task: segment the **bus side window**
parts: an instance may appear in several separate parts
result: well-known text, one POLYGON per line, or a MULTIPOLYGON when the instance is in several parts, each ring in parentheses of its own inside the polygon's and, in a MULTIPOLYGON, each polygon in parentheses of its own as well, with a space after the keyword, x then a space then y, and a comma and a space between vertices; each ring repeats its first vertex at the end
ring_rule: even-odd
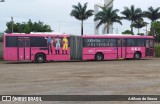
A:
POLYGON ((30 41, 31 40, 27 39, 25 41, 25 47, 30 47, 30 41))
POLYGON ((146 48, 149 48, 150 44, 149 46, 149 40, 146 40, 146 48))
POLYGON ((111 43, 110 41, 110 46, 114 47, 117 46, 116 43, 116 39, 110 39, 111 43))
POLYGON ((119 39, 117 39, 117 46, 120 47, 121 47, 121 40, 119 39))
POLYGON ((138 47, 145 46, 145 44, 144 39, 135 39, 135 46, 138 47))
POLYGON ((118 47, 125 46, 126 46, 126 42, 125 39, 117 39, 117 45, 118 47))
POLYGON ((18 39, 18 46, 20 47, 24 47, 24 39, 18 39))
POLYGON ((47 47, 47 40, 43 37, 30 37, 30 46, 33 47, 47 47))
POLYGON ((17 47, 17 42, 18 44, 17 40, 17 37, 15 36, 6 36, 6 47, 17 47))
POLYGON ((134 47, 134 42, 135 44, 134 39, 127 39, 127 46, 130 47, 134 47))
POLYGON ((150 40, 150 46, 152 49, 154 45, 153 44, 153 40, 150 40))
POLYGON ((122 39, 122 46, 126 46, 126 42, 125 39, 122 39))

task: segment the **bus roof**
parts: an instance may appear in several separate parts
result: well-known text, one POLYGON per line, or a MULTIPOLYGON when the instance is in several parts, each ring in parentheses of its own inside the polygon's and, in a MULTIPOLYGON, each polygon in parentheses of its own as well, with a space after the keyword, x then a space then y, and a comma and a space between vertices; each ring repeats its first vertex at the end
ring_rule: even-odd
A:
POLYGON ((61 35, 63 33, 53 32, 30 32, 30 34, 49 34, 53 35, 56 34, 60 34, 61 35))
POLYGON ((151 36, 144 36, 138 35, 124 34, 126 35, 120 34, 104 34, 102 35, 84 35, 83 38, 108 38, 106 37, 111 38, 152 38, 152 39, 155 37, 151 36))
POLYGON ((68 36, 70 36, 68 34, 54 33, 38 33, 26 34, 22 33, 24 34, 18 33, 14 33, 6 34, 6 33, 3 35, 8 36, 58 36, 56 35, 65 36, 63 35, 68 36))

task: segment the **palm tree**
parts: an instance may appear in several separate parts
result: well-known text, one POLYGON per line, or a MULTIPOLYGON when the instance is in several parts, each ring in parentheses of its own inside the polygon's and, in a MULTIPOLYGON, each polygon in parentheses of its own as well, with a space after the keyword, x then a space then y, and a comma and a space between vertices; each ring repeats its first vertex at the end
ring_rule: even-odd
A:
POLYGON ((132 34, 133 32, 133 27, 132 26, 133 22, 139 19, 142 19, 143 14, 141 9, 139 8, 135 8, 134 5, 130 5, 132 6, 130 8, 126 7, 124 7, 124 11, 121 12, 122 16, 123 15, 125 16, 121 18, 126 19, 130 21, 131 21, 131 26, 130 24, 132 34))
POLYGON ((73 9, 70 14, 72 16, 81 21, 81 35, 83 35, 83 21, 87 19, 91 16, 92 16, 94 11, 92 10, 87 10, 87 3, 85 3, 82 7, 81 3, 78 3, 78 5, 73 5, 73 7, 72 5, 73 9))
MULTIPOLYGON (((155 8, 155 10, 152 6, 148 8, 148 11, 144 11, 144 16, 149 19, 151 20, 151 24, 154 23, 153 22, 159 19, 160 19, 160 7, 155 8)), ((152 24, 151 26, 151 34, 154 34, 154 30, 152 26, 152 24)))
POLYGON ((140 20, 135 20, 137 21, 133 22, 132 27, 138 28, 138 33, 139 35, 139 30, 145 26, 146 26, 147 23, 142 20, 144 19, 138 19, 140 20))
POLYGON ((107 27, 107 35, 109 32, 109 26, 115 22, 116 22, 122 25, 122 22, 120 21, 121 19, 117 14, 117 12, 120 10, 116 9, 113 10, 113 7, 109 7, 105 6, 103 7, 99 7, 103 10, 101 11, 99 11, 95 16, 94 21, 99 21, 98 25, 95 27, 98 28, 103 24, 107 24, 104 29, 104 31, 107 27))
POLYGON ((155 9, 154 10, 152 6, 148 8, 148 11, 144 11, 144 13, 145 17, 151 20, 151 22, 153 22, 159 19, 160 19, 160 10, 159 12, 160 8, 160 7, 159 7, 155 9))

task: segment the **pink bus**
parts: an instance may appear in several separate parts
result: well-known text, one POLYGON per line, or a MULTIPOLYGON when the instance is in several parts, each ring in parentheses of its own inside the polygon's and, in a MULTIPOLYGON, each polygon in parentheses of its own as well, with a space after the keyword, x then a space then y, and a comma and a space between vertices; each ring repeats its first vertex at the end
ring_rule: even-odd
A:
POLYGON ((40 34, 4 34, 4 60, 12 61, 16 61, 29 60, 40 63, 42 63, 46 61, 60 61, 81 60, 99 60, 97 61, 123 58, 124 59, 128 58, 133 59, 138 59, 153 56, 154 54, 154 38, 151 36, 140 36, 110 35, 97 35, 79 36, 75 36, 63 34, 44 34, 38 33, 40 34))
POLYGON ((134 59, 139 60, 137 59, 143 58, 154 55, 154 38, 151 36, 143 36, 135 35, 137 36, 127 35, 105 35, 101 36, 83 36, 83 60, 102 60, 119 59, 134 59))
POLYGON ((4 60, 16 61, 27 60, 31 60, 40 63, 44 62, 47 60, 66 60, 66 61, 70 60, 70 54, 69 39, 69 35, 61 34, 23 34, 5 34, 4 37, 4 60))

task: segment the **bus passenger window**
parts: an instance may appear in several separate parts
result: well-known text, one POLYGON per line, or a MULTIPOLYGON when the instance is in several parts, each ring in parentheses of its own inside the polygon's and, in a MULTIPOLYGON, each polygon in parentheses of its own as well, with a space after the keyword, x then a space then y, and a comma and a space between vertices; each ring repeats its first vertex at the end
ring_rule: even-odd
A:
POLYGON ((146 48, 149 48, 150 44, 149 46, 149 40, 146 40, 146 48))
POLYGON ((150 47, 151 47, 155 46, 153 44, 153 40, 150 40, 150 47))
POLYGON ((126 46, 125 43, 125 39, 122 39, 122 46, 126 46))
POLYGON ((18 46, 20 47, 24 47, 24 40, 23 39, 19 39, 18 42, 18 46))
POLYGON ((17 47, 17 37, 15 36, 6 36, 6 47, 17 47))
POLYGON ((121 40, 119 38, 117 41, 118 47, 121 47, 121 40))
POLYGON ((47 42, 45 38, 43 37, 31 37, 30 40, 30 46, 33 47, 47 47, 47 42))
POLYGON ((29 47, 30 45, 30 40, 25 40, 25 47, 29 47))
POLYGON ((130 47, 134 47, 134 39, 127 39, 127 46, 130 47))
POLYGON ((145 44, 144 39, 135 39, 135 45, 136 47, 140 47, 145 46, 144 44, 144 42, 145 44))

